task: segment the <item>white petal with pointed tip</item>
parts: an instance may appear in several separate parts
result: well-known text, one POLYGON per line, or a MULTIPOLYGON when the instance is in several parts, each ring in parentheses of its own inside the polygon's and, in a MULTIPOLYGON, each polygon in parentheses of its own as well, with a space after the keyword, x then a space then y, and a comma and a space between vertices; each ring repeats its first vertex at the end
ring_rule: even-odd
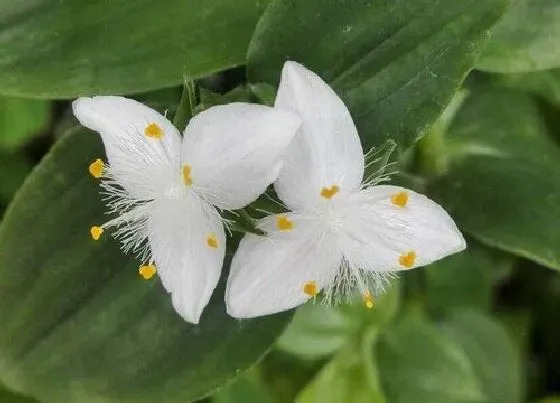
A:
POLYGON ((275 108, 297 112, 302 118, 302 126, 289 148, 284 161, 284 166, 275 185, 278 195, 292 210, 301 209, 311 209, 320 204, 328 202, 319 195, 323 187, 339 186, 341 195, 359 188, 363 177, 364 165, 363 152, 356 128, 348 110, 336 93, 318 76, 298 63, 287 61, 284 66, 275 104, 275 108))
POLYGON ((193 118, 186 129, 182 151, 183 164, 190 165, 193 188, 210 202, 223 209, 238 209, 255 200, 277 177, 285 151, 300 125, 300 118, 295 114, 260 105, 240 103, 213 107, 202 112, 193 118))
POLYGON ((72 105, 74 114, 83 126, 98 132, 101 136, 106 150, 112 176, 126 191, 139 200, 145 200, 152 199, 157 194, 179 174, 180 162, 180 134, 171 122, 154 110, 134 100, 115 96, 99 96, 90 98, 85 97, 75 100, 72 105), (157 125, 163 130, 163 136, 159 139, 146 136, 145 129, 152 123, 157 125))
POLYGON ((330 235, 321 233, 312 221, 301 220, 296 214, 281 215, 285 216, 294 223, 294 228, 290 231, 281 232, 274 228, 277 216, 268 216, 259 227, 272 232, 267 237, 248 234, 243 238, 232 261, 226 294, 227 311, 232 317, 247 318, 276 313, 296 307, 311 298, 303 291, 306 282, 315 281, 318 291, 331 283, 338 272, 341 254, 337 247, 335 240, 330 235))
POLYGON ((148 222, 149 241, 159 276, 166 290, 172 294, 172 301, 175 309, 187 322, 198 323, 203 309, 207 305, 220 277, 226 243, 226 239, 220 216, 214 207, 201 200, 194 194, 188 191, 181 194, 183 189, 179 189, 176 198, 167 198, 154 202, 155 206, 148 222), (207 240, 209 236, 214 236, 217 242, 217 249, 208 245, 207 240))
POLYGON ((464 249, 466 245, 462 235, 451 218, 443 208, 425 196, 397 186, 381 185, 371 187, 349 196, 347 200, 341 201, 340 207, 343 231, 341 231, 339 241, 345 257, 352 266, 367 270, 379 271, 400 270, 408 268, 399 264, 400 256, 414 250, 416 256, 412 268, 423 266, 464 249), (403 208, 391 203, 391 196, 406 191, 409 200, 403 208))

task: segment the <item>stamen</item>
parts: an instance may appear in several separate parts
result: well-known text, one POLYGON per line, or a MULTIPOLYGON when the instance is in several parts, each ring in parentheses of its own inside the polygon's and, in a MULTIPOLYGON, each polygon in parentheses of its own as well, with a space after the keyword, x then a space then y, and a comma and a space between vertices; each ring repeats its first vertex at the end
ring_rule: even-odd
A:
POLYGON ((374 300, 369 291, 366 291, 364 295, 363 296, 364 303, 365 305, 368 309, 372 309, 374 306, 374 300))
POLYGON ((315 297, 318 293, 317 286, 315 281, 308 281, 310 282, 306 282, 303 287, 303 292, 308 295, 312 297, 315 297))
POLYGON ((285 216, 279 216, 278 215, 276 224, 279 231, 288 231, 293 229, 294 225, 293 221, 291 221, 285 216))
POLYGON ((407 192, 402 191, 391 196, 391 202, 395 205, 401 208, 405 207, 407 205, 409 196, 407 192))
POLYGON ((148 265, 144 265, 140 267, 139 268, 139 274, 146 280, 148 280, 154 276, 156 272, 156 268, 154 264, 150 264, 148 265))
POLYGON ((183 167, 182 174, 183 172, 183 179, 186 186, 191 186, 192 184, 191 169, 190 165, 186 164, 183 167))
POLYGON ((96 226, 92 226, 90 230, 91 235, 92 239, 96 241, 100 239, 101 236, 104 231, 102 227, 96 226))
POLYGON ((218 240, 215 234, 209 234, 207 238, 207 245, 212 248, 217 249, 218 247, 218 240))
POLYGON ((102 160, 98 158, 93 162, 89 165, 89 173, 95 178, 100 178, 102 175, 104 167, 104 164, 102 160))
POLYGON ((332 185, 330 188, 324 187, 321 190, 320 195, 325 198, 328 199, 332 199, 333 196, 340 191, 340 189, 338 185, 332 185))
POLYGON ((160 126, 155 123, 151 123, 145 128, 145 132, 144 132, 146 136, 151 138, 160 139, 162 138, 164 134, 163 130, 160 126))
POLYGON ((411 250, 406 253, 402 254, 399 259, 399 264, 405 267, 406 268, 411 268, 414 264, 416 258, 416 254, 414 250, 411 250))

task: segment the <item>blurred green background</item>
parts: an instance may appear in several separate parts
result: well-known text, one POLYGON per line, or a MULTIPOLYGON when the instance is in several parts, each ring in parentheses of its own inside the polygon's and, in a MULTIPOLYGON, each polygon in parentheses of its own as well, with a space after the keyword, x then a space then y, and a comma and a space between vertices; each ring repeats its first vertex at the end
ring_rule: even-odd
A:
POLYGON ((109 0, 0 0, 0 337, 0 403, 132 402, 296 403, 560 403, 560 142, 560 0, 187 0, 114 2, 109 0), (228 318, 223 301, 224 280, 239 234, 232 236, 221 282, 197 327, 184 322, 175 314, 159 280, 140 281, 136 271, 139 262, 120 253, 118 243, 108 237, 95 245, 89 238, 89 227, 103 220, 104 209, 96 182, 86 173, 89 162, 104 156, 99 137, 79 127, 69 107, 75 97, 106 94, 131 96, 166 114, 183 128, 188 115, 215 105, 239 100, 272 104, 284 60, 298 60, 327 80, 346 103, 358 127, 365 150, 395 140, 393 181, 424 193, 444 205, 464 233, 469 247, 465 251, 424 268, 403 273, 369 311, 360 301, 335 308, 309 303, 292 312, 250 320, 228 318))

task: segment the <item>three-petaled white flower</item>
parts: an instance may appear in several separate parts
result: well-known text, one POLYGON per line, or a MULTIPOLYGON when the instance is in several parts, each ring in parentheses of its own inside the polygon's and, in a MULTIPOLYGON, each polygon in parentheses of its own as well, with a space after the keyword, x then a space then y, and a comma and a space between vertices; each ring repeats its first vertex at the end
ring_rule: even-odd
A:
POLYGON ((154 261, 164 287, 171 294, 174 308, 187 321, 197 323, 219 279, 225 250, 226 238, 221 217, 215 207, 231 210, 241 208, 257 198, 277 177, 281 164, 281 157, 300 125, 300 118, 293 113, 259 105, 237 103, 210 108, 193 118, 186 129, 182 141, 179 131, 164 116, 134 100, 118 97, 79 98, 73 104, 74 114, 83 125, 100 133, 106 150, 109 164, 105 167, 100 159, 90 165, 90 172, 97 177, 103 177, 102 185, 108 195, 108 205, 118 216, 104 225, 91 227, 91 236, 97 240, 105 228, 116 227, 115 235, 122 240, 124 250, 137 252, 147 264, 139 269, 142 276, 149 277, 155 272, 154 261))
POLYGON ((320 290, 324 290, 327 301, 358 289, 364 297, 367 307, 373 307, 372 293, 387 274, 397 270, 419 267, 465 248, 465 241, 451 218, 439 205, 422 195, 400 187, 370 183, 362 184, 364 172, 364 157, 358 134, 347 108, 331 88, 315 74, 295 62, 287 62, 284 67, 275 105, 278 110, 297 112, 302 119, 302 126, 289 147, 284 158, 284 165, 274 186, 279 197, 292 212, 284 214, 272 215, 260 221, 258 225, 267 235, 261 236, 249 234, 244 237, 233 259, 226 294, 227 309, 231 316, 243 318, 271 314, 292 308, 315 296, 320 290))

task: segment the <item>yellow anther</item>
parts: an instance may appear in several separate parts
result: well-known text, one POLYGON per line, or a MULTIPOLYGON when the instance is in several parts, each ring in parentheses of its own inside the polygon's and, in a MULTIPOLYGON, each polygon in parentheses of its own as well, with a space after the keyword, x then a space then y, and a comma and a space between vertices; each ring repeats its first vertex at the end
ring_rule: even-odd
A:
POLYGON ((187 186, 191 186, 192 184, 191 169, 190 165, 186 164, 185 164, 182 169, 184 184, 187 186))
POLYGON ((402 191, 395 194, 391 196, 391 202, 395 205, 402 208, 406 206, 408 202, 409 197, 407 192, 402 191))
POLYGON ((104 231, 102 227, 96 226, 92 226, 90 230, 91 235, 92 239, 96 241, 100 239, 100 237, 104 231))
POLYGON ((368 291, 367 290, 363 296, 363 300, 365 305, 368 309, 372 309, 374 306, 374 300, 370 292, 368 291))
POLYGON ((92 176, 96 178, 100 178, 102 175, 104 167, 104 163, 101 159, 97 159, 89 165, 89 171, 92 176))
POLYGON ((146 280, 148 280, 154 276, 156 272, 156 268, 154 264, 150 264, 148 265, 144 265, 139 267, 139 275, 143 277, 146 280))
POLYGON ((146 136, 151 138, 160 139, 162 138, 164 134, 163 130, 160 126, 155 123, 151 123, 146 127, 144 132, 146 136))
POLYGON ((303 287, 303 292, 309 296, 314 297, 318 294, 317 286, 315 281, 308 281, 310 282, 306 282, 303 287))
POLYGON ((218 242, 218 240, 215 234, 210 234, 207 238, 206 242, 208 246, 212 248, 217 249, 219 245, 218 242))
POLYGON ((283 231, 288 231, 293 229, 294 225, 295 224, 291 221, 285 216, 277 216, 277 220, 276 225, 278 230, 283 231))
POLYGON ((399 259, 399 264, 405 267, 406 268, 411 268, 414 264, 416 257, 416 255, 415 251, 411 250, 406 253, 402 254, 399 259))
POLYGON ((321 190, 320 195, 325 198, 327 199, 331 199, 334 195, 340 191, 340 189, 338 185, 332 185, 330 188, 324 187, 321 190))

